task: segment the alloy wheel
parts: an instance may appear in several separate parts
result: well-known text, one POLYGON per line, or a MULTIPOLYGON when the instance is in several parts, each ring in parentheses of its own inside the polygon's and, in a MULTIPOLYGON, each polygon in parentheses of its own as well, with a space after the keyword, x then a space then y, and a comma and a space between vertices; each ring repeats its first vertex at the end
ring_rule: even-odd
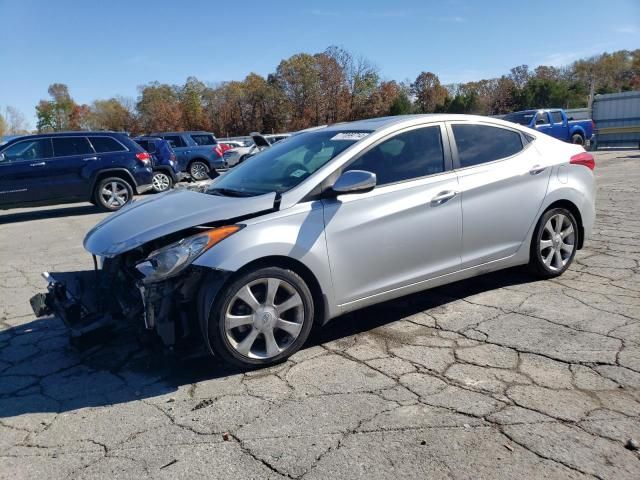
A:
POLYGON ((252 281, 246 284, 237 291, 229 303, 225 313, 224 324, 227 341, 234 350, 244 357, 263 360, 272 358, 288 350, 301 333, 305 319, 305 315, 302 297, 290 283, 282 279, 269 277, 252 281))
POLYGON ((559 213, 550 217, 547 221, 543 229, 539 244, 539 250, 543 263, 552 271, 558 271, 563 269, 571 259, 576 247, 576 237, 573 225, 570 219, 562 213, 559 213))
POLYGON ((208 170, 205 164, 200 162, 196 162, 191 166, 190 171, 191 176, 196 180, 202 180, 208 178, 208 170))
POLYGON ((169 188, 170 184, 170 179, 166 174, 162 173, 155 173, 152 180, 152 184, 155 191, 160 192, 164 191, 169 188))
POLYGON ((129 199, 129 195, 127 187, 121 181, 114 180, 103 185, 100 193, 103 203, 110 208, 118 208, 126 204, 129 199))

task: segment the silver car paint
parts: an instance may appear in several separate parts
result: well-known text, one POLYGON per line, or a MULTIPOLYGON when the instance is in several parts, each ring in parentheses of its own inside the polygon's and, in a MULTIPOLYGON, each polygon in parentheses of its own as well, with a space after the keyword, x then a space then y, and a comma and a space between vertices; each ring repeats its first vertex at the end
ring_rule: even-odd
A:
MULTIPOLYGON (((575 204, 580 211, 586 235, 590 234, 595 215, 595 183, 592 171, 582 166, 567 165, 569 157, 581 151, 581 147, 566 144, 532 130, 495 119, 458 115, 420 115, 377 119, 326 127, 335 130, 375 130, 371 134, 347 149, 295 188, 283 194, 280 201, 280 210, 243 221, 246 227, 196 259, 195 264, 212 268, 235 271, 255 260, 272 256, 289 257, 302 263, 314 274, 326 298, 329 319, 354 309, 479 274, 528 262, 530 241, 538 218, 549 205, 562 199, 575 204), (318 185, 369 146, 404 129, 442 122, 477 122, 523 131, 535 138, 532 144, 513 157, 486 164, 392 185, 378 187, 367 193, 338 196, 336 200, 303 200, 318 185), (442 192, 452 190, 459 194, 435 207, 429 201, 442 192)), ((148 209, 144 233, 129 216, 115 223, 106 221, 88 235, 84 245, 91 251, 116 254, 130 247, 188 226, 218 219, 237 217, 240 209, 247 214, 263 210, 274 198, 273 194, 254 198, 256 203, 244 202, 253 198, 229 198, 201 195, 202 201, 196 201, 198 212, 176 209, 184 218, 173 220, 159 209, 148 209), (109 225, 114 229, 128 232, 99 233, 109 225), (120 245, 116 250, 108 245, 110 238, 120 245), (101 235, 99 242, 90 237, 101 235), (128 235, 138 240, 125 240, 128 235)), ((135 206, 117 214, 117 218, 133 213, 135 206)))
POLYGON ((222 221, 272 209, 274 205, 275 194, 271 193, 255 197, 232 198, 209 195, 181 189, 171 191, 152 198, 134 203, 109 216, 93 228, 85 237, 84 248, 93 254, 104 257, 110 257, 123 253, 160 237, 201 224, 222 221))

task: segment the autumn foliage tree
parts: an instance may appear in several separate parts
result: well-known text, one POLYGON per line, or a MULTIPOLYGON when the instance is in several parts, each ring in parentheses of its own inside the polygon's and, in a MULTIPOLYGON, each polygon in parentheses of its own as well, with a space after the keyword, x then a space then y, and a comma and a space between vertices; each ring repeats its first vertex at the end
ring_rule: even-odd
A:
POLYGON ((399 82, 382 77, 377 67, 364 57, 355 55, 344 48, 332 46, 317 54, 299 53, 281 61, 273 73, 264 76, 251 72, 244 79, 208 84, 189 76, 181 86, 155 82, 140 86, 137 100, 119 97, 95 101, 89 105, 77 105, 65 84, 52 84, 48 90, 49 98, 41 101, 36 107, 39 131, 53 131, 76 129, 118 130, 134 134, 173 130, 211 130, 219 136, 245 135, 255 130, 268 133, 298 130, 318 125, 388 115, 441 112, 492 115, 528 108, 551 107, 587 107, 590 92, 605 93, 640 88, 640 50, 607 53, 578 61, 564 67, 541 65, 532 69, 526 65, 518 65, 500 77, 455 84, 443 85, 436 73, 424 70, 413 81, 399 82))

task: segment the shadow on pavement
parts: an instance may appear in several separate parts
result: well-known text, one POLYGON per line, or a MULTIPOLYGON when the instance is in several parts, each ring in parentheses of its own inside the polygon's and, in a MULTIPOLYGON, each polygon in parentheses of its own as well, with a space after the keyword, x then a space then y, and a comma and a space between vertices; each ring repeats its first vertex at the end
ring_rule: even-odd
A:
MULTIPOLYGON (((95 407, 122 403, 169 394, 181 386, 240 373, 240 370, 208 357, 191 357, 169 356, 141 346, 131 328, 114 332, 103 342, 84 351, 76 351, 69 346, 66 328, 56 317, 40 319, 0 332, 0 419, 30 413, 63 412, 88 407, 95 407)), ((332 321, 314 334, 307 343, 306 348, 371 330, 419 312, 440 306, 460 298, 507 286, 533 282, 535 278, 514 269, 493 273, 415 294, 345 315, 332 321)))
POLYGON ((0 216, 0 225, 3 224, 16 223, 35 220, 66 217, 75 216, 79 216, 89 214, 102 213, 96 206, 87 203, 87 205, 77 206, 58 207, 49 209, 42 209, 2 214, 0 216))

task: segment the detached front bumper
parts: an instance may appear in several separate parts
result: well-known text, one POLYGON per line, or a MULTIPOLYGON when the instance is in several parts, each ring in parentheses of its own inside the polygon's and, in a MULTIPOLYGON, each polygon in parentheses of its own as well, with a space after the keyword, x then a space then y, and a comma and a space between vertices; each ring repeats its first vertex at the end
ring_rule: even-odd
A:
POLYGON ((39 317, 54 314, 62 320, 69 329, 72 339, 79 339, 114 327, 120 324, 128 324, 156 334, 165 346, 171 347, 197 339, 202 346, 202 334, 205 339, 204 345, 208 345, 206 326, 210 307, 219 289, 230 273, 191 265, 179 276, 155 283, 145 284, 141 281, 125 282, 119 272, 101 270, 54 273, 45 272, 43 276, 47 283, 47 291, 33 296, 30 302, 35 315, 39 317))

